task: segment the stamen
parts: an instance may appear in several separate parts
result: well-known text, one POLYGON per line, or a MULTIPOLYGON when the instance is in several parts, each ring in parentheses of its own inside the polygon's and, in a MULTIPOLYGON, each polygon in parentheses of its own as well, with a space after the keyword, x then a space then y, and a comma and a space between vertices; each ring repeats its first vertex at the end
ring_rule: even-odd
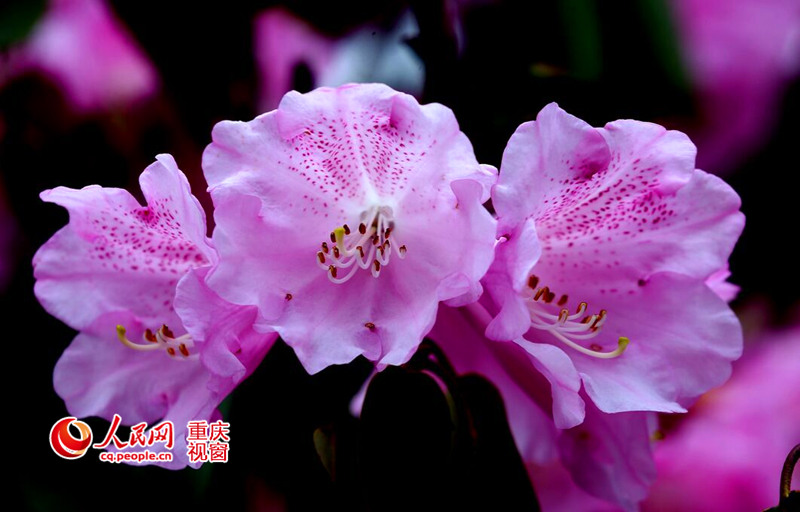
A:
POLYGON ((607 311, 603 309, 596 314, 585 315, 589 305, 585 302, 580 302, 574 314, 570 314, 569 308, 564 307, 568 301, 568 295, 563 294, 555 304, 561 308, 557 314, 548 313, 546 305, 551 304, 557 295, 546 286, 538 287, 540 281, 537 276, 531 275, 528 280, 528 285, 533 291, 528 307, 530 314, 532 327, 548 332, 561 342, 575 350, 581 353, 595 358, 608 359, 620 356, 625 350, 631 341, 626 337, 619 337, 616 349, 608 352, 603 352, 603 346, 597 343, 593 343, 587 348, 575 342, 594 338, 599 335, 608 317, 607 311))
POLYGON ((361 215, 361 219, 355 232, 346 223, 330 232, 330 240, 334 245, 331 249, 326 242, 322 242, 322 250, 317 252, 317 263, 328 275, 329 280, 338 284, 349 280, 359 268, 369 271, 374 277, 378 277, 385 266, 389 264, 393 251, 401 259, 405 257, 407 250, 406 245, 390 243, 389 236, 395 237, 395 227, 391 209, 387 207, 373 207, 361 215), (347 272, 342 271, 349 268, 347 272))
POLYGON ((165 324, 154 333, 151 329, 146 329, 143 335, 143 340, 147 343, 135 343, 126 337, 126 328, 120 324, 116 328, 118 339, 126 346, 135 350, 140 351, 165 350, 167 354, 173 357, 180 353, 183 360, 195 360, 199 359, 199 354, 192 354, 191 350, 194 346, 193 340, 188 333, 177 338, 165 324))

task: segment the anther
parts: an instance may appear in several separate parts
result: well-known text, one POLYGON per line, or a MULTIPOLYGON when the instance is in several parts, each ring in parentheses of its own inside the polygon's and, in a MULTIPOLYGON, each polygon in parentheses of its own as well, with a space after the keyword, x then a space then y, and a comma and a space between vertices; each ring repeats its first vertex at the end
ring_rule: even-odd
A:
POLYGON ((369 271, 374 277, 378 277, 382 268, 388 265, 393 252, 397 253, 397 257, 403 259, 406 253, 406 247, 394 246, 389 242, 388 237, 395 234, 391 208, 382 206, 374 206, 361 214, 361 221, 356 229, 351 229, 348 224, 343 224, 330 232, 330 240, 334 244, 331 248, 327 242, 322 243, 322 250, 317 252, 318 265, 327 271, 329 280, 337 284, 344 283, 350 279, 361 269, 369 271))
POLYGON ((292 300, 293 296, 291 293, 287 293, 285 296, 285 300, 288 301, 292 300))
POLYGON ((368 330, 373 331, 375 330, 375 324, 371 322, 366 322, 364 325, 368 330))
POLYGON ((176 347, 179 350, 184 359, 193 360, 198 359, 199 355, 192 355, 190 349, 194 345, 190 335, 186 334, 176 338, 173 332, 164 324, 160 329, 154 333, 151 329, 146 329, 143 335, 144 344, 133 342, 127 338, 124 326, 118 325, 116 329, 118 338, 124 345, 138 351, 149 351, 163 349, 171 356, 177 355, 176 347))
POLYGON ((531 327, 548 332, 564 344, 583 354, 597 358, 607 359, 617 357, 623 353, 631 341, 625 337, 619 337, 617 349, 609 352, 603 352, 603 345, 596 343, 591 343, 588 347, 577 343, 598 336, 608 317, 608 310, 601 310, 596 314, 586 314, 588 307, 587 302, 579 302, 574 314, 570 314, 570 310, 564 306, 568 303, 568 295, 563 293, 555 304, 560 307, 557 314, 548 312, 547 304, 552 304, 557 295, 546 286, 536 288, 540 283, 538 277, 531 275, 528 280, 528 285, 536 290, 528 305, 531 318, 531 327))

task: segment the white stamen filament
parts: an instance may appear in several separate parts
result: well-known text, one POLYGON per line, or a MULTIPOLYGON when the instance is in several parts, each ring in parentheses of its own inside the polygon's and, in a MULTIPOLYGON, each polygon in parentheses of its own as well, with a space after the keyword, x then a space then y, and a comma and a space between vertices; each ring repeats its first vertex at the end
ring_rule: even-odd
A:
POLYGON ((172 337, 171 333, 165 324, 153 334, 149 329, 143 335, 144 344, 140 343, 136 343, 127 338, 125 326, 117 325, 117 334, 118 338, 125 346, 138 351, 143 351, 164 350, 170 356, 174 358, 179 355, 178 360, 195 360, 199 359, 199 354, 195 354, 190 351, 194 346, 191 335, 187 334, 177 337, 172 337), (153 339, 147 338, 149 334, 153 339))
MULTIPOLYGON (((562 308, 557 316, 544 310, 545 304, 550 304, 555 296, 547 287, 537 288, 532 284, 534 292, 528 303, 532 327, 548 332, 564 344, 581 353, 595 358, 608 359, 617 357, 623 353, 631 341, 625 337, 619 337, 616 350, 603 353, 598 345, 593 345, 590 350, 575 341, 588 340, 598 336, 608 316, 606 311, 602 310, 597 314, 585 315, 588 305, 582 301, 574 314, 570 314, 569 310, 562 308)), ((566 303, 566 296, 563 296, 559 304, 566 303)), ((538 283, 538 278, 532 277, 534 283, 538 283)))
POLYGON ((391 237, 394 226, 391 209, 387 207, 376 207, 371 208, 361 216, 361 222, 353 232, 347 224, 336 228, 331 234, 332 250, 325 241, 322 245, 322 250, 317 253, 317 265, 327 272, 330 281, 337 284, 344 283, 353 277, 358 269, 369 270, 372 275, 377 278, 383 268, 389 264, 393 249, 399 259, 404 259, 406 252, 406 246, 397 243, 396 236, 391 237), (342 276, 344 269, 350 269, 342 276))

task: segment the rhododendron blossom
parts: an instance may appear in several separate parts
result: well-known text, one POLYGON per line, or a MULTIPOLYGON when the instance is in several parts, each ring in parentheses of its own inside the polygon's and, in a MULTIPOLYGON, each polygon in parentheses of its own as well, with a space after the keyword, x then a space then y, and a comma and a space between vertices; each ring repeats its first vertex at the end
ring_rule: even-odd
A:
POLYGON ((332 364, 346 363, 360 354, 381 365, 404 363, 433 324, 439 301, 462 304, 476 300, 482 290, 479 281, 492 261, 496 223, 481 204, 487 200, 496 170, 477 163, 471 145, 449 109, 437 104, 420 106, 414 98, 383 85, 370 84, 318 89, 308 94, 287 93, 278 109, 248 122, 221 122, 213 129, 213 141, 204 154, 203 163, 215 206, 215 242, 220 252, 220 265, 209 275, 209 285, 226 299, 238 304, 259 306, 259 329, 275 329, 294 350, 308 371, 314 373, 332 364))
POLYGON ((744 225, 738 196, 720 179, 694 168, 695 148, 685 135, 650 123, 623 120, 595 129, 552 104, 544 108, 535 121, 523 124, 510 139, 492 197, 498 216, 498 232, 506 242, 499 243, 495 263, 484 281, 497 314, 486 330, 489 338, 514 341, 532 357, 533 365, 547 377, 553 388, 553 414, 558 428, 571 428, 584 420, 584 401, 580 389, 604 412, 645 411, 682 412, 697 396, 728 379, 731 363, 741 352, 741 327, 726 303, 706 284, 724 280, 728 256, 744 225))
POLYGON ((91 186, 78 190, 61 187, 41 193, 42 199, 65 207, 70 212, 70 222, 42 246, 34 257, 35 294, 46 310, 80 332, 58 362, 54 374, 54 386, 72 416, 83 417, 96 415, 110 420, 117 413, 126 424, 172 420, 175 425, 174 461, 161 464, 174 469, 186 466, 185 424, 192 419, 211 419, 218 404, 246 374, 254 369, 274 340, 275 334, 258 334, 251 329, 256 309, 227 304, 206 287, 202 278, 218 257, 206 235, 205 214, 190 192, 188 182, 169 155, 162 155, 141 174, 140 183, 148 205, 143 207, 125 190, 91 186))

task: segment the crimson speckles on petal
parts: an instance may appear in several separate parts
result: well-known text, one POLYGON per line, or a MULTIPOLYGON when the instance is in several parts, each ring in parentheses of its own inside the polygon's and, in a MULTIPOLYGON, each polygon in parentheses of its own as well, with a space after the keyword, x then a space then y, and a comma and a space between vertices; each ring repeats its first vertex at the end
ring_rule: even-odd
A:
MULTIPOLYGON (((147 206, 142 206, 125 190, 92 186, 77 190, 61 187, 41 193, 44 200, 64 206, 70 212, 70 222, 39 249, 34 258, 35 292, 44 308, 80 332, 57 362, 53 379, 56 392, 63 398, 70 413, 77 417, 98 416, 110 419, 117 413, 132 424, 166 419, 184 428, 189 420, 210 419, 217 405, 259 362, 277 336, 253 332, 254 309, 226 303, 206 287, 203 278, 217 255, 206 235, 206 219, 198 201, 191 195, 188 182, 170 155, 161 155, 139 178, 147 206)), ((176 469, 188 465, 183 434, 177 431, 175 457, 165 466, 176 469)))
MULTIPOLYGON (((509 234, 498 247, 493 269, 484 281, 498 313, 486 330, 490 338, 515 341, 530 353, 536 344, 554 344, 571 358, 574 369, 552 368, 551 374, 569 371, 580 377, 587 396, 605 413, 646 410, 680 412, 699 395, 724 381, 730 373, 730 364, 741 352, 741 328, 734 314, 710 286, 727 267, 727 259, 744 225, 738 195, 720 180, 694 168, 695 147, 684 134, 649 123, 621 120, 597 130, 552 104, 542 110, 535 121, 521 125, 508 143, 493 197, 501 233, 509 234), (589 317, 581 306, 574 310, 553 307, 562 296, 575 297, 601 311, 589 317)), ((554 393, 554 409, 569 408, 560 415, 578 419, 583 413, 580 397, 569 400, 554 393)))
POLYGON ((361 354, 380 365, 405 363, 432 325, 439 301, 473 302, 481 292, 479 281, 492 261, 496 222, 483 207, 497 171, 477 163, 472 148, 449 109, 437 104, 420 106, 415 99, 378 83, 318 89, 307 94, 288 93, 278 109, 248 122, 221 122, 213 130, 213 143, 205 150, 203 164, 215 205, 215 241, 220 252, 220 265, 210 274, 209 285, 223 297, 238 304, 258 306, 261 324, 277 330, 312 374, 331 364, 343 364, 361 354))

